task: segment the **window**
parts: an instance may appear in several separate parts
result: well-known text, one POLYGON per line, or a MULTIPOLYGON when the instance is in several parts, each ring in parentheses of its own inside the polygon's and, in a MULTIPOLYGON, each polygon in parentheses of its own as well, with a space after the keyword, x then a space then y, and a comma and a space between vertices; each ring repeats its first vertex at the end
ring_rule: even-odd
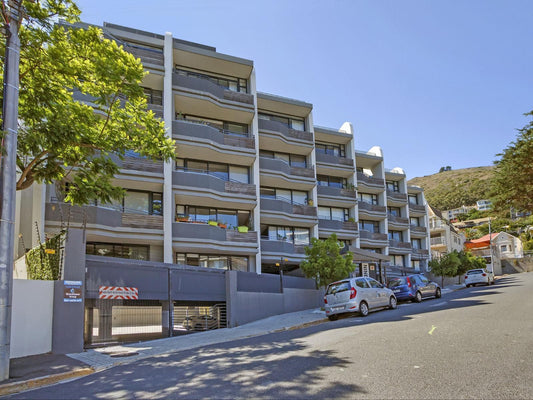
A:
POLYGON ((318 153, 330 155, 338 157, 345 157, 345 145, 343 144, 332 144, 320 143, 316 143, 315 146, 315 151, 318 153))
POLYGON ((100 206, 104 208, 110 208, 122 212, 127 213, 151 215, 163 215, 162 198, 162 193, 147 192, 131 190, 126 190, 123 198, 119 200, 113 200, 109 203, 101 204, 97 201, 95 201, 90 205, 100 206))
POLYGON ((310 233, 308 228, 285 227, 281 226, 263 226, 261 230, 261 235, 263 239, 274 241, 283 241, 297 245, 309 245, 310 241, 310 233))
POLYGON ((209 254, 180 253, 176 253, 176 264, 196 266, 207 268, 243 271, 248 271, 248 257, 242 256, 215 255, 209 254))
POLYGON ((369 284, 368 283, 365 279, 361 278, 360 279, 356 279, 356 281, 355 282, 357 287, 364 288, 370 288, 369 284))
POLYGON ((342 189, 347 187, 347 179, 345 178, 337 177, 322 175, 317 175, 317 179, 319 187, 320 186, 327 186, 340 188, 342 189))
POLYGON ((208 80, 217 85, 229 90, 236 92, 247 93, 247 80, 242 78, 217 76, 203 73, 190 70, 186 70, 176 66, 175 70, 178 75, 185 76, 189 76, 198 78, 208 80))
POLYGON ((375 233, 380 233, 379 222, 375 221, 364 220, 360 220, 359 223, 359 230, 363 230, 375 233))
POLYGON ((344 221, 348 221, 349 217, 349 209, 341 208, 329 207, 325 207, 321 206, 323 207, 318 207, 318 219, 329 220, 344 221))
POLYGON ((293 154, 260 150, 259 155, 264 158, 277 159, 282 160, 291 166, 296 167, 307 168, 307 161, 306 156, 302 155, 293 154))
POLYGON ((411 267, 415 269, 415 270, 419 270, 420 268, 420 261, 418 260, 411 260, 411 267))
POLYGON ((390 255, 390 261, 392 265, 399 266, 404 266, 404 257, 401 255, 390 255))
POLYGON ((399 192, 399 182, 397 181, 386 181, 386 184, 387 190, 394 192, 399 192))
POLYGON ((303 118, 291 117, 287 117, 281 116, 262 113, 258 114, 259 119, 274 121, 278 122, 286 126, 291 129, 299 131, 305 131, 305 122, 303 118))
POLYGON ((359 201, 362 202, 369 204, 376 205, 378 205, 378 196, 375 194, 371 194, 363 193, 359 192, 358 195, 359 201))
POLYGON ((410 222, 410 225, 416 227, 420 226, 420 222, 419 217, 411 217, 409 218, 410 222))
POLYGON ((368 279, 369 283, 372 288, 383 288, 383 285, 377 281, 373 279, 369 278, 368 279))
POLYGON ((388 235, 389 240, 393 240, 395 241, 402 242, 403 240, 403 232, 401 231, 390 231, 389 230, 388 235))
POLYGON ((280 200, 288 202, 292 204, 299 205, 306 205, 308 202, 308 193, 304 191, 300 191, 285 189, 278 188, 260 187, 260 194, 261 198, 267 198, 280 200))
POLYGON ((250 212, 245 210, 235 210, 218 208, 200 207, 184 205, 176 205, 176 217, 188 217, 188 222, 198 222, 207 223, 211 221, 219 222, 227 225, 227 227, 247 226, 251 226, 251 221, 250 212))
POLYGON ((206 174, 214 176, 225 181, 234 181, 248 184, 250 183, 249 168, 241 166, 218 163, 200 160, 178 158, 176 161, 176 170, 186 172, 193 172, 206 174))
POLYGON ((509 245, 501 245, 501 252, 505 252, 509 251, 508 246, 509 245))
POLYGON ((398 207, 387 207, 388 213, 389 215, 397 217, 401 217, 401 209, 398 207))
POLYGON ((216 129, 225 134, 240 136, 248 136, 248 125, 240 123, 220 120, 216 120, 193 115, 187 115, 181 116, 181 114, 178 114, 177 119, 184 119, 184 120, 210 126, 216 129))
POLYGON ((149 246, 129 244, 118 244, 94 242, 86 242, 86 254, 91 255, 97 255, 111 257, 123 258, 141 260, 149 260, 149 246))
POLYGON ((411 239, 411 244, 413 249, 422 249, 422 246, 421 239, 415 238, 417 239, 411 239))
POLYGON ((418 205, 418 196, 416 195, 409 194, 408 197, 409 203, 414 205, 418 205))
POLYGON ((148 105, 149 104, 158 105, 163 105, 163 91, 159 90, 143 87, 144 94, 147 100, 148 105))

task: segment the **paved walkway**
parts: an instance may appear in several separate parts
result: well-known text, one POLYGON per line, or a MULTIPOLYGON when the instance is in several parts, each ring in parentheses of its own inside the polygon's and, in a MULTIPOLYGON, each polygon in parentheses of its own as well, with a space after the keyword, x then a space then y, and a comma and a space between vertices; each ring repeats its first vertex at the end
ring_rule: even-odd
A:
MULTIPOLYGON (((11 379, 0 386, 0 396, 18 392, 68 379, 85 375, 120 364, 128 363, 152 356, 181 351, 244 338, 262 335, 274 332, 305 327, 327 321, 324 310, 316 309, 307 310, 274 316, 233 328, 227 328, 156 340, 87 350, 81 353, 63 355, 47 354, 25 357, 11 360, 10 371, 11 379)), ((461 285, 449 285, 442 289, 443 294, 465 287, 461 285)))

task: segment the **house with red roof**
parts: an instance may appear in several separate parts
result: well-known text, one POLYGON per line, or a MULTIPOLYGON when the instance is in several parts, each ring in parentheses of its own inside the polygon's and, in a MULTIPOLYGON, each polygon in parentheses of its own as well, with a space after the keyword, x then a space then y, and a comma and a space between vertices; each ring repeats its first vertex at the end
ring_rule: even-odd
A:
POLYGON ((518 238, 505 232, 498 232, 494 233, 488 234, 480 238, 465 242, 465 249, 470 251, 474 255, 480 256, 486 259, 488 269, 492 269, 496 275, 501 274, 501 260, 510 259, 523 258, 523 248, 521 240, 518 238))

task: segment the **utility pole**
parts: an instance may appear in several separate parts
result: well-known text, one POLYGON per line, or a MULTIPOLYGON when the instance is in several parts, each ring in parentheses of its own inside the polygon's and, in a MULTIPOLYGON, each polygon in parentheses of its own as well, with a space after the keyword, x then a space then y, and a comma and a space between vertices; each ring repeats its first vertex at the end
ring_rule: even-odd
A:
POLYGON ((16 166, 19 84, 19 74, 20 42, 18 34, 18 25, 20 20, 21 0, 8 0, 8 6, 6 30, 7 39, 4 66, 3 109, 2 111, 3 123, 2 130, 4 134, 0 149, 0 247, 0 381, 8 380, 9 376, 11 318, 11 309, 14 259, 14 234, 16 191, 16 166))

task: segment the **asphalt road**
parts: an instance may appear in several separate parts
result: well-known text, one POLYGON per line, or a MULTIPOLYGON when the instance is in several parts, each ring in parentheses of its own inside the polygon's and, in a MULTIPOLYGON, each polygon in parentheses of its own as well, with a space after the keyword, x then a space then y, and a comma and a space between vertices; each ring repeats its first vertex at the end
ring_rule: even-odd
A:
POLYGON ((401 303, 398 309, 375 312, 364 318, 356 316, 307 328, 267 335, 156 357, 117 367, 76 380, 16 395, 11 398, 54 399, 105 399, 238 398, 339 398, 450 399, 473 398, 496 399, 533 399, 533 273, 512 275, 499 280, 495 286, 464 289, 419 304, 401 303))

